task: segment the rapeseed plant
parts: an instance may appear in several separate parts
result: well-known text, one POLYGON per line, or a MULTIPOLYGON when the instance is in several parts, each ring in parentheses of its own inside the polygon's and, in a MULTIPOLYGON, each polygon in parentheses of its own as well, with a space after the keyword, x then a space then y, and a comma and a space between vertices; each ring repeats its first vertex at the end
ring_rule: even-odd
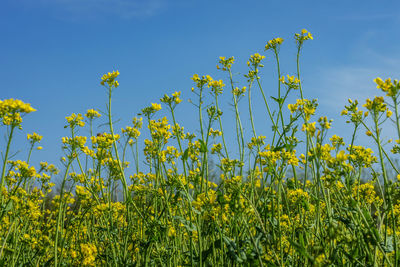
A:
POLYGON ((191 91, 197 98, 191 102, 196 108, 199 124, 197 134, 187 132, 175 116, 182 100, 180 91, 160 98, 161 104, 153 103, 142 109, 140 115, 118 133, 114 129, 111 110, 112 94, 119 85, 119 72, 115 71, 102 75, 100 84, 106 88, 108 99, 106 112, 102 113, 95 109, 88 109, 85 115, 75 113, 65 118, 70 135, 61 138, 63 156, 62 180, 58 191, 50 180, 60 172, 53 164, 42 162, 36 167, 30 164, 31 156, 43 137, 36 133, 27 134, 29 149, 27 159, 9 160, 11 141, 22 125, 22 116, 36 110, 20 100, 8 99, 0 101, 0 117, 7 136, 0 187, 0 265, 113 266, 316 266, 398 266, 400 261, 399 247, 400 201, 400 172, 392 157, 400 151, 400 115, 398 111, 400 88, 398 80, 375 78, 376 87, 386 95, 367 100, 362 107, 357 100, 349 99, 341 114, 353 128, 350 144, 346 144, 343 137, 328 134, 333 125, 326 116, 316 117, 318 101, 305 98, 300 72, 300 53, 306 41, 313 40, 312 34, 304 29, 294 36, 297 48, 295 75, 281 75, 279 55, 284 40, 279 37, 266 42, 265 51, 272 54, 277 67, 276 94, 267 96, 262 85, 262 69, 268 56, 257 53, 251 55, 247 63, 246 84, 239 86, 233 75, 235 57, 219 57, 217 68, 227 75, 227 81, 213 79, 210 75, 192 75, 194 86, 191 91), (231 146, 225 131, 221 102, 227 92, 231 93, 236 146, 231 146), (265 107, 265 115, 273 132, 260 134, 254 116, 252 97, 261 97, 265 107), (388 152, 382 123, 389 120, 394 123, 398 135, 388 152), (356 136, 362 130, 377 146, 376 155, 371 149, 357 144, 356 136), (105 117, 108 130, 95 134, 92 127, 105 117), (241 113, 239 102, 247 97, 248 113, 241 113), (90 136, 79 136, 78 129, 89 128, 90 136), (242 121, 250 119, 251 130, 246 133, 242 121), (298 96, 294 103, 288 103, 289 95, 298 96), (142 138, 142 132, 149 130, 148 138, 142 138), (159 116, 161 109, 168 111, 166 116, 159 116), (139 143, 144 143, 144 151, 138 151, 139 143), (134 161, 133 168, 128 165, 131 157, 134 161))

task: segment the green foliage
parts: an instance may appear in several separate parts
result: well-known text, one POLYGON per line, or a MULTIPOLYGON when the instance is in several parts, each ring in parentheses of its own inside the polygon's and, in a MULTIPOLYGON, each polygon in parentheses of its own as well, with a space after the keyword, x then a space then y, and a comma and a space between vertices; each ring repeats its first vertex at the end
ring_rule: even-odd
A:
POLYGON ((32 152, 40 147, 41 136, 35 133, 27 135, 30 146, 26 160, 9 160, 13 137, 22 126, 22 115, 35 111, 29 104, 14 99, 0 100, 0 116, 7 139, 2 166, 0 206, 0 266, 45 266, 285 266, 399 266, 400 185, 398 169, 390 154, 398 154, 400 144, 399 87, 398 80, 375 78, 376 86, 387 95, 366 100, 363 111, 356 100, 350 99, 342 114, 354 130, 350 144, 346 146, 341 136, 327 137, 332 121, 325 117, 315 118, 318 101, 305 99, 299 71, 300 52, 305 42, 314 38, 306 29, 295 35, 297 49, 296 76, 281 75, 279 53, 284 40, 280 37, 269 41, 264 50, 275 58, 277 69, 277 93, 267 97, 262 86, 261 73, 265 56, 255 53, 248 61, 249 72, 245 74, 246 86, 237 87, 232 74, 235 58, 221 57, 217 67, 228 76, 228 85, 207 75, 193 75, 195 100, 190 101, 196 108, 199 136, 185 131, 176 121, 175 112, 181 102, 180 92, 161 97, 162 104, 153 103, 142 110, 141 118, 133 118, 132 123, 116 134, 112 119, 112 93, 119 87, 117 71, 103 75, 100 83, 107 89, 108 97, 105 125, 109 127, 108 132, 93 134, 93 127, 102 115, 92 108, 85 115, 73 114, 66 118, 70 136, 62 138, 63 159, 62 180, 56 193, 50 179, 60 172, 54 165, 42 162, 37 169, 29 164, 32 152), (220 106, 227 91, 231 92, 232 106, 234 110, 235 140, 227 140, 223 126, 226 118, 220 106), (253 119, 253 95, 263 100, 267 119, 273 130, 266 136, 257 135, 256 126, 264 123, 253 119), (382 126, 390 117, 397 131, 396 144, 387 152, 382 126), (371 149, 356 145, 355 135, 363 129, 377 146, 376 156, 371 149), (244 118, 240 112, 239 100, 247 98, 249 118, 244 118), (141 140, 143 122, 148 126, 149 138, 141 140), (76 135, 82 127, 89 127, 90 137, 76 135), (251 133, 244 131, 242 122, 250 118, 251 133), (131 150, 135 168, 129 168, 128 155, 131 150), (162 108, 169 110, 169 117, 158 117, 162 108), (290 95, 298 97, 295 103, 287 103, 290 95), (138 149, 138 142, 144 142, 143 152, 138 149), (205 98, 205 93, 211 93, 212 99, 205 98), (146 166, 139 164, 142 159, 146 166))

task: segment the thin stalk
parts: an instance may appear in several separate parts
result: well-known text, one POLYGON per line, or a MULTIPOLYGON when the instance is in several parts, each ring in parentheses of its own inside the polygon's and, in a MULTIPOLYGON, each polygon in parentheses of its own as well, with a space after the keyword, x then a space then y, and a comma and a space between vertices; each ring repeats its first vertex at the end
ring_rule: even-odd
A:
POLYGON ((121 175, 121 180, 123 185, 124 195, 124 199, 126 202, 129 198, 128 190, 127 185, 125 174, 122 164, 123 164, 120 160, 117 146, 115 137, 114 136, 114 132, 112 120, 111 111, 111 102, 112 86, 109 86, 109 92, 108 111, 108 116, 110 132, 113 139, 113 146, 120 171, 121 175))
POLYGON ((399 113, 398 109, 397 96, 393 96, 395 97, 392 97, 392 99, 394 103, 395 109, 396 125, 398 137, 399 140, 400 138, 400 122, 399 113))
MULTIPOLYGON (((397 260, 397 256, 398 250, 397 245, 396 228, 396 224, 394 216, 394 212, 391 194, 390 193, 387 174, 385 165, 384 164, 383 152, 380 136, 380 131, 378 123, 378 119, 377 114, 374 114, 374 119, 376 134, 377 143, 378 147, 380 162, 383 175, 384 183, 384 194, 387 195, 388 203, 389 207, 391 211, 392 227, 394 233, 393 234, 395 258, 395 262, 397 260)), ((387 229, 385 226, 385 241, 385 245, 386 243, 387 229)), ((387 226, 388 222, 388 220, 386 220, 384 225, 387 226)))
MULTIPOLYGON (((227 148, 225 140, 225 135, 223 129, 222 123, 221 116, 218 116, 218 118, 220 129, 222 133, 223 146, 225 151, 225 157, 229 159, 228 151, 227 148)), ((215 94, 215 99, 217 111, 218 113, 220 109, 219 108, 218 100, 218 96, 219 95, 215 94)))
POLYGON ((57 267, 58 265, 58 254, 57 256, 58 250, 58 242, 59 232, 61 221, 62 215, 64 212, 62 207, 64 207, 63 202, 64 190, 65 184, 67 177, 69 169, 73 161, 73 159, 69 159, 68 162, 64 175, 63 180, 61 185, 60 194, 60 198, 59 209, 57 219, 56 232, 54 246, 54 260, 55 258, 54 266, 57 267))
MULTIPOLYGON (((235 110, 236 119, 236 123, 237 131, 236 129, 237 135, 237 139, 239 148, 240 156, 240 161, 243 162, 244 158, 244 137, 242 124, 240 118, 240 116, 238 106, 238 97, 240 96, 235 96, 237 95, 233 94, 235 110)), ((230 67, 229 70, 229 75, 230 79, 231 89, 234 90, 234 85, 232 73, 230 67)), ((243 166, 241 166, 240 169, 240 174, 242 177, 242 172, 243 166)))
POLYGON ((269 105, 264 92, 261 85, 258 75, 257 74, 256 79, 257 83, 263 97, 264 102, 267 109, 268 113, 270 119, 273 124, 274 133, 274 135, 276 131, 277 132, 279 136, 280 134, 279 129, 277 125, 276 125, 271 112, 269 106, 269 105))
POLYGON ((3 187, 4 185, 4 180, 5 176, 6 168, 8 157, 10 146, 13 135, 14 130, 16 126, 12 124, 10 133, 9 135, 7 144, 6 151, 3 163, 2 172, 1 180, 0 182, 0 186, 3 187))

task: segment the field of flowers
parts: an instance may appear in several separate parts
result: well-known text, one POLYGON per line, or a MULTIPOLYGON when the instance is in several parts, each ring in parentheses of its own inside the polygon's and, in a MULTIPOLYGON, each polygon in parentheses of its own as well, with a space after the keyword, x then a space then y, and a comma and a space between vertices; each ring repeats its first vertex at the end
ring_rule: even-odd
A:
POLYGON ((62 138, 62 169, 42 161, 38 167, 30 165, 31 156, 38 147, 42 137, 36 133, 26 135, 31 148, 20 161, 12 157, 13 138, 22 127, 22 117, 36 109, 20 100, 8 99, 0 101, 1 134, 6 136, 5 146, 1 147, 0 266, 324 266, 398 266, 400 261, 399 245, 400 203, 400 176, 395 157, 400 151, 400 115, 398 111, 400 86, 397 80, 375 78, 376 87, 385 95, 366 100, 365 105, 350 99, 341 113, 353 130, 350 144, 345 144, 342 137, 328 134, 332 122, 326 117, 316 117, 317 100, 307 99, 300 78, 300 53, 305 43, 314 38, 306 29, 294 36, 297 47, 297 72, 293 77, 280 72, 279 53, 283 38, 272 39, 265 45, 265 54, 276 61, 277 74, 275 95, 267 95, 260 80, 264 56, 256 53, 247 61, 246 85, 238 88, 232 74, 234 58, 221 57, 217 68, 227 75, 226 84, 207 75, 193 75, 194 115, 199 120, 196 133, 187 133, 175 118, 181 101, 180 92, 164 96, 141 111, 141 115, 132 119, 132 124, 117 132, 112 121, 112 93, 118 89, 118 71, 103 75, 100 83, 108 90, 107 109, 103 116, 95 109, 88 110, 86 114, 73 114, 65 118, 70 135, 62 138), (228 145, 221 108, 222 94, 228 91, 234 112, 235 134, 234 146, 228 145), (263 99, 265 115, 273 129, 266 136, 257 135, 257 123, 266 124, 253 120, 253 97, 263 99), (377 151, 356 144, 355 134, 366 134, 377 147, 377 151), (389 140, 382 134, 383 122, 395 127, 397 136, 389 140), (108 132, 94 133, 93 126, 101 121, 108 126, 108 132), (240 100, 246 102, 248 117, 243 117, 238 104, 240 100), (57 187, 51 179, 60 174, 63 180, 57 187), (91 137, 80 136, 83 127, 88 127, 91 137), (142 140, 140 131, 149 131, 149 139, 142 140), (169 117, 158 116, 161 109, 168 110, 169 117), (244 130, 243 120, 251 121, 251 128, 244 130), (287 103, 292 94, 298 101, 287 103), (134 159, 131 164, 127 160, 128 156, 134 159), (138 146, 144 143, 142 152, 138 146))

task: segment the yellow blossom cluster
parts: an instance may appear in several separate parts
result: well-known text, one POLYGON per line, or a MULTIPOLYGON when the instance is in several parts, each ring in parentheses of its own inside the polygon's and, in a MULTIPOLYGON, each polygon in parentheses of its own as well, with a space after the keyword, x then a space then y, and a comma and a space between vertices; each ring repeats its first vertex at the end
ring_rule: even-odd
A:
POLYGON ((299 47, 301 47, 301 46, 305 40, 313 40, 313 38, 312 34, 305 29, 302 29, 300 33, 296 33, 295 35, 295 39, 299 47))
POLYGON ((377 162, 377 158, 371 154, 373 154, 373 152, 371 148, 366 148, 362 146, 350 146, 346 149, 350 152, 350 157, 353 162, 354 162, 355 166, 361 166, 365 168, 371 167, 372 164, 377 162))
POLYGON ((230 70, 232 66, 232 65, 234 62, 234 57, 228 57, 230 58, 223 57, 219 57, 219 64, 223 65, 222 66, 222 67, 218 65, 217 64, 217 69, 222 69, 223 71, 230 70))
POLYGON ((113 87, 118 87, 119 85, 118 81, 116 79, 119 75, 120 74, 119 71, 115 71, 111 72, 107 72, 109 73, 103 75, 101 79, 101 85, 105 85, 106 82, 110 88, 113 87))
POLYGON ((281 83, 282 83, 288 86, 289 88, 294 89, 298 89, 299 87, 300 81, 297 77, 293 76, 287 75, 287 79, 286 81, 285 76, 283 76, 279 79, 281 83))
POLYGON ((363 184, 357 185, 353 188, 352 193, 353 198, 358 200, 362 200, 363 203, 370 204, 377 203, 379 206, 382 200, 376 195, 376 191, 374 187, 373 183, 369 182, 363 184))
POLYGON ((87 140, 87 137, 85 136, 76 136, 72 138, 70 137, 62 137, 62 143, 65 145, 70 145, 72 147, 76 147, 83 148, 87 140))
POLYGON ((256 136, 258 137, 253 137, 251 138, 251 142, 247 144, 247 145, 250 150, 253 149, 254 146, 261 147, 259 146, 265 145, 265 141, 264 141, 266 138, 266 136, 256 136))
POLYGON ((166 94, 165 94, 163 98, 160 99, 161 102, 171 105, 174 104, 178 104, 182 102, 182 99, 180 99, 181 92, 180 91, 172 94, 172 97, 171 97, 166 94))
POLYGON ((15 113, 30 113, 36 111, 36 109, 32 108, 30 104, 28 103, 24 103, 23 101, 16 99, 11 98, 11 99, 0 100, 0 116, 2 117, 5 115, 15 113))
POLYGON ((210 88, 211 86, 212 93, 213 91, 215 95, 219 95, 223 92, 223 88, 225 85, 222 80, 214 80, 210 77, 212 76, 207 75, 207 87, 210 88))
POLYGON ((232 94, 238 97, 241 96, 243 96, 245 93, 247 88, 245 86, 241 88, 237 87, 236 86, 233 90, 232 88, 232 94))
POLYGON ((382 90, 382 91, 386 93, 386 95, 390 97, 394 97, 398 95, 400 88, 400 84, 398 80, 393 80, 392 82, 391 78, 388 78, 384 81, 380 78, 379 77, 373 80, 377 84, 377 88, 382 90))
POLYGON ((275 49, 280 45, 283 43, 284 39, 279 37, 268 41, 267 45, 265 46, 265 50, 274 49, 275 49))
POLYGON ((87 118, 92 119, 96 117, 97 118, 101 117, 100 113, 97 110, 93 109, 88 109, 85 115, 87 118))
POLYGON ((387 107, 387 106, 384 102, 384 98, 382 97, 376 97, 372 100, 368 99, 366 99, 366 103, 363 106, 367 108, 369 111, 382 112, 386 111, 387 107))
POLYGON ((27 134, 27 138, 33 146, 34 143, 37 143, 41 141, 43 137, 38 134, 34 132, 35 133, 29 134, 27 134))
POLYGON ((252 55, 251 54, 249 61, 247 63, 248 66, 252 65, 252 66, 256 68, 259 67, 263 67, 263 64, 262 66, 261 62, 265 57, 265 56, 258 54, 260 53, 256 53, 252 55))
POLYGON ((16 99, 15 100, 11 98, 11 99, 0 100, 0 117, 2 120, 3 125, 7 125, 15 127, 20 126, 22 122, 22 118, 21 113, 28 113, 36 111, 35 109, 30 106, 31 105, 20 100, 16 99))
POLYGON ((300 112, 302 112, 304 115, 306 121, 309 121, 312 114, 313 115, 314 115, 316 110, 317 104, 315 100, 311 101, 307 99, 297 99, 296 103, 294 104, 288 104, 288 109, 289 109, 291 113, 300 112))
POLYGON ((99 149, 103 149, 106 150, 110 148, 114 142, 114 140, 118 140, 120 137, 121 136, 117 134, 113 135, 105 132, 104 133, 100 133, 96 136, 92 136, 91 139, 93 146, 99 149))
POLYGON ((72 113, 70 116, 66 117, 66 119, 70 127, 72 128, 76 125, 80 127, 83 127, 85 124, 84 120, 83 122, 83 118, 82 114, 79 113, 79 114, 72 113))
POLYGON ((305 202, 309 201, 310 196, 309 195, 309 194, 302 189, 300 188, 297 189, 289 190, 288 189, 287 196, 291 203, 299 203, 303 201, 305 202))

